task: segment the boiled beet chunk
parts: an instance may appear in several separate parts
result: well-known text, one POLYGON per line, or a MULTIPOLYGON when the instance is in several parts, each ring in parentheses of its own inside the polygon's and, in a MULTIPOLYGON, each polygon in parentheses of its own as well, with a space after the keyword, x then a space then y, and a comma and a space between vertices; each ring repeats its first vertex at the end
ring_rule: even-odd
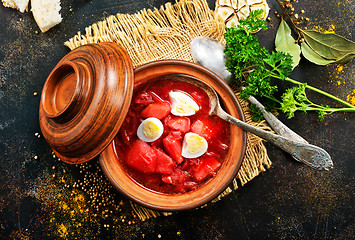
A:
POLYGON ((162 180, 167 183, 170 184, 175 185, 179 185, 183 184, 188 181, 189 181, 189 177, 187 173, 188 172, 183 171, 179 169, 175 169, 171 174, 167 176, 163 176, 162 180))
POLYGON ((138 171, 145 173, 151 173, 155 172, 156 166, 156 161, 157 157, 156 155, 156 151, 145 142, 141 140, 136 140, 133 144, 130 149, 127 156, 126 161, 129 166, 138 171))
POLYGON ((190 119, 186 117, 183 117, 170 115, 165 119, 165 124, 171 128, 171 129, 179 131, 183 133, 187 133, 190 129, 190 119))
POLYGON ((171 174, 175 166, 175 163, 172 158, 171 158, 166 154, 157 148, 153 149, 156 151, 156 172, 164 174, 171 174))
POLYGON ((182 152, 182 147, 181 143, 182 137, 181 132, 176 131, 172 131, 174 132, 169 133, 169 135, 163 139, 163 145, 165 150, 169 155, 172 158, 179 164, 183 161, 182 152))
POLYGON ((171 106, 169 102, 167 101, 163 101, 165 102, 154 103, 150 104, 142 110, 141 115, 142 118, 147 118, 154 117, 159 119, 160 120, 167 116, 170 112, 171 110, 171 106))
POLYGON ((185 192, 193 190, 197 185, 197 183, 190 180, 190 177, 188 173, 177 168, 178 169, 174 169, 174 170, 170 175, 166 175, 162 177, 162 181, 169 184, 174 185, 174 188, 176 192, 185 193, 185 192))
POLYGON ((221 124, 218 124, 215 122, 221 119, 214 119, 211 117, 209 118, 202 118, 195 121, 191 126, 191 131, 203 137, 207 140, 211 140, 211 139, 220 137, 223 132, 223 128, 221 124))
POLYGON ((218 170, 221 165, 222 164, 215 159, 215 158, 208 156, 207 157, 201 158, 199 164, 195 167, 194 176, 197 181, 201 181, 205 179, 206 177, 211 176, 213 175, 216 170, 218 170))
POLYGON ((201 108, 203 107, 206 101, 205 97, 198 92, 196 91, 191 92, 190 94, 193 98, 194 100, 199 106, 201 108))
POLYGON ((169 101, 162 100, 160 97, 153 92, 150 92, 149 95, 153 101, 154 102, 150 104, 143 109, 141 113, 141 117, 144 118, 154 117, 160 119, 160 120, 168 116, 171 111, 171 105, 169 101))

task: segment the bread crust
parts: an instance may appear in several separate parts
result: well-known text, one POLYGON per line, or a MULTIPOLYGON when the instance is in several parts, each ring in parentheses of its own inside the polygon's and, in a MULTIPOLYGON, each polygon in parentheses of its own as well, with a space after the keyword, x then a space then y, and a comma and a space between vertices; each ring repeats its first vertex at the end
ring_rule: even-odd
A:
POLYGON ((38 26, 42 32, 46 32, 47 31, 58 24, 62 21, 62 18, 59 12, 61 8, 60 6, 60 2, 59 0, 55 1, 41 0, 31 0, 31 10, 33 14, 35 20, 38 26))
POLYGON ((23 13, 26 11, 28 11, 28 6, 29 0, 2 0, 3 5, 6 7, 13 8, 18 10, 23 13))

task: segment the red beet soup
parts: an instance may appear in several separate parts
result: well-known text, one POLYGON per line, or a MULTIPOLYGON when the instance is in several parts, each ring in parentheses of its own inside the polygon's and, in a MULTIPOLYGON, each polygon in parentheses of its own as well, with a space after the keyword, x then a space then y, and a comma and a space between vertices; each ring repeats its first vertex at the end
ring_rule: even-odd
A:
POLYGON ((215 176, 223 163, 224 158, 228 151, 230 143, 230 124, 215 116, 209 116, 210 102, 206 93, 196 86, 186 82, 166 79, 158 80, 135 86, 131 105, 125 120, 118 134, 114 140, 115 151, 122 166, 126 169, 126 173, 135 181, 146 188, 160 193, 171 194, 179 194, 192 191, 204 184, 215 176), (181 100, 180 105, 175 105, 172 92, 182 94, 192 100, 186 101, 179 96, 175 99, 181 100), (187 109, 191 111, 193 102, 198 105, 198 110, 194 110, 192 114, 180 115, 176 112, 187 109), (154 120, 152 125, 144 126, 144 120, 154 120), (184 148, 188 148, 189 152, 184 154, 184 148), (201 147, 205 149, 197 154, 201 147))

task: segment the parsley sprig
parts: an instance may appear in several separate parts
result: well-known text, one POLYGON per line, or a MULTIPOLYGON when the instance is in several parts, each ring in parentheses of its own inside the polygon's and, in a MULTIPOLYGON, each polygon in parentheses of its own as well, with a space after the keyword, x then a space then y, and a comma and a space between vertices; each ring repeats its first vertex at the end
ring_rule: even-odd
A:
POLYGON ((260 46, 258 38, 251 33, 261 29, 266 29, 266 22, 260 19, 262 15, 262 10, 257 10, 250 13, 249 17, 239 21, 239 25, 227 29, 224 37, 226 41, 226 45, 224 51, 227 56, 226 61, 226 66, 236 80, 246 88, 241 92, 241 97, 244 101, 250 96, 260 97, 268 101, 262 101, 268 110, 275 109, 280 110, 286 114, 288 118, 292 118, 297 110, 305 112, 312 111, 317 111, 320 120, 323 120, 325 115, 340 111, 347 112, 355 112, 355 106, 332 95, 321 90, 308 85, 308 84, 299 82, 288 77, 292 70, 292 56, 281 52, 273 52, 269 53, 266 49, 260 46), (306 97, 306 89, 312 90, 316 92, 324 95, 345 105, 347 107, 339 108, 334 108, 313 103, 306 97), (278 90, 275 79, 287 81, 297 85, 287 90, 282 95, 280 100, 276 97, 278 90))

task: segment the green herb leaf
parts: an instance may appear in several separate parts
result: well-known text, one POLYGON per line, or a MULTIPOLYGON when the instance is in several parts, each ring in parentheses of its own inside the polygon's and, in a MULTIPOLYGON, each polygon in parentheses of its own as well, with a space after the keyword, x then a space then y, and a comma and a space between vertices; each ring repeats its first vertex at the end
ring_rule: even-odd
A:
POLYGON ((323 33, 312 30, 300 30, 302 33, 306 42, 312 50, 324 58, 331 60, 339 61, 345 57, 347 61, 355 56, 355 43, 343 37, 333 33, 323 33))
MULTIPOLYGON (((265 26, 262 21, 257 18, 258 12, 254 12, 250 17, 243 21, 241 20, 239 25, 227 29, 224 35, 226 42, 224 51, 226 54, 226 67, 232 74, 235 80, 243 84, 245 88, 240 95, 241 99, 245 100, 250 96, 260 97, 263 101, 264 106, 268 108, 268 110, 275 109, 281 110, 290 118, 294 116, 295 112, 300 111, 307 112, 312 111, 317 112, 320 119, 323 119, 325 115, 335 112, 355 112, 355 106, 332 95, 321 90, 292 79, 288 77, 292 70, 292 57, 289 53, 279 52, 273 52, 269 53, 266 49, 261 47, 257 37, 251 33, 251 30, 260 26, 265 26), (311 102, 306 95, 306 89, 319 93, 343 104, 348 107, 340 108, 332 108, 311 102), (277 85, 274 85, 276 79, 287 81, 297 86, 289 89, 283 94, 280 101, 277 97, 280 93, 277 85)), ((342 51, 344 54, 339 56, 338 61, 349 61, 353 53, 342 51)), ((261 115, 258 116, 258 111, 253 111, 256 109, 251 109, 251 113, 259 120, 261 115)), ((312 47, 309 47, 308 52, 312 53, 312 47)), ((288 35, 286 30, 283 34, 284 36, 288 35)))
POLYGON ((251 117, 254 122, 262 122, 260 121, 264 120, 263 114, 259 108, 255 105, 254 104, 250 104, 249 106, 250 114, 251 112, 251 117))
POLYGON ((286 114, 288 118, 290 118, 294 117, 294 113, 299 109, 297 105, 297 101, 295 100, 294 95, 297 89, 297 87, 293 87, 286 90, 286 91, 282 96, 282 100, 280 109, 286 114))
POLYGON ((318 65, 325 65, 336 62, 333 60, 329 60, 324 58, 315 52, 310 48, 306 42, 302 42, 304 43, 301 43, 301 50, 304 57, 311 62, 312 62, 318 65))
POLYGON ((279 52, 283 52, 288 53, 292 56, 293 62, 292 67, 294 68, 299 64, 301 51, 299 45, 295 43, 295 39, 291 36, 291 30, 284 19, 281 19, 281 21, 278 29, 277 32, 275 40, 276 51, 279 52))
POLYGON ((282 80, 285 80, 286 78, 292 71, 293 70, 292 65, 293 62, 292 57, 290 54, 282 52, 272 52, 271 54, 267 54, 264 59, 264 62, 268 64, 272 69, 269 71, 278 75, 279 75, 282 80))
POLYGON ((248 31, 252 33, 255 32, 256 32, 261 29, 265 29, 267 28, 266 23, 265 21, 261 20, 263 15, 264 10, 262 9, 258 9, 249 13, 249 17, 239 20, 239 24, 247 28, 248 31))

